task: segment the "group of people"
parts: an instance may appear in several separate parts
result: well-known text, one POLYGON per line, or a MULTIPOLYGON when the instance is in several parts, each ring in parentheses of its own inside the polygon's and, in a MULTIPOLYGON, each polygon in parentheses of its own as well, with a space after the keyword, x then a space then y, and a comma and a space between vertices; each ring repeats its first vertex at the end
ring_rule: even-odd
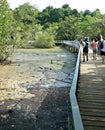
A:
MULTIPOLYGON (((101 45, 100 48, 100 54, 102 58, 102 63, 104 63, 105 59, 105 41, 102 36, 101 34, 100 37, 100 42, 102 43, 99 43, 97 39, 94 39, 91 44, 93 52, 93 60, 96 60, 97 58, 97 56, 99 45, 101 45)), ((89 39, 87 38, 83 38, 85 39, 81 40, 81 43, 83 47, 83 62, 88 61, 88 56, 89 46, 88 48, 89 44, 89 39)))

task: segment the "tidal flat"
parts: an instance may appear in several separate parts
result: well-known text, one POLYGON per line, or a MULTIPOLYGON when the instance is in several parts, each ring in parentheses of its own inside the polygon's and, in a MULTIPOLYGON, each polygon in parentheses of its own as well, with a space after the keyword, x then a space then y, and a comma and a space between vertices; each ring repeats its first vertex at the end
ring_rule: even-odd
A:
POLYGON ((63 48, 59 47, 55 47, 57 48, 49 49, 18 49, 14 51, 13 55, 10 56, 8 60, 12 62, 10 64, 0 65, 0 130, 4 130, 8 128, 8 130, 34 130, 59 130, 66 129, 68 124, 67 123, 67 105, 69 101, 69 93, 75 69, 76 60, 77 56, 63 48))

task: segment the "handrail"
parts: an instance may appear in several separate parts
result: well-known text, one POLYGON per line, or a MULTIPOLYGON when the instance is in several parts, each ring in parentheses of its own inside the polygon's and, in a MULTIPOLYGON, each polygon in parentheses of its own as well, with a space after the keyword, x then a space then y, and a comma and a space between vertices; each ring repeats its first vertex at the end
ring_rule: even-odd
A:
POLYGON ((68 45, 69 46, 75 47, 75 48, 79 49, 78 42, 77 40, 73 41, 67 40, 55 40, 55 43, 68 45))
POLYGON ((70 107, 67 109, 71 109, 68 111, 72 111, 69 113, 73 114, 69 116, 72 116, 72 121, 70 122, 71 119, 69 119, 68 124, 72 125, 70 126, 72 127, 67 126, 69 127, 68 130, 84 130, 84 129, 80 113, 77 101, 76 94, 76 90, 78 79, 79 73, 80 63, 80 59, 81 51, 79 41, 75 40, 76 41, 66 41, 64 40, 60 41, 60 42, 68 46, 72 46, 76 48, 77 50, 78 48, 78 55, 77 59, 76 68, 74 73, 74 77, 73 78, 71 87, 69 95, 70 95, 70 107), (69 123, 73 122, 72 123, 72 124, 69 123))
POLYGON ((73 117, 71 119, 68 117, 69 118, 68 123, 69 124, 71 125, 69 126, 71 127, 67 126, 69 127, 68 130, 84 130, 84 129, 80 113, 76 97, 76 90, 78 79, 80 64, 80 59, 81 51, 79 41, 75 40, 75 41, 62 40, 60 41, 55 41, 60 43, 63 44, 64 44, 71 47, 71 46, 77 49, 78 49, 78 55, 77 59, 76 68, 75 70, 73 79, 69 95, 70 95, 70 104, 69 102, 70 106, 68 108, 70 112, 72 115, 69 115, 73 117), (73 121, 70 122, 70 120, 71 120, 73 121), (70 124, 71 122, 72 122, 72 124, 70 124))
POLYGON ((76 90, 78 77, 80 65, 80 50, 79 48, 78 56, 77 60, 76 67, 73 80, 72 83, 70 91, 70 101, 72 114, 73 118, 72 116, 73 122, 73 126, 74 128, 72 129, 77 130, 84 130, 83 124, 81 118, 79 109, 76 97, 76 90))

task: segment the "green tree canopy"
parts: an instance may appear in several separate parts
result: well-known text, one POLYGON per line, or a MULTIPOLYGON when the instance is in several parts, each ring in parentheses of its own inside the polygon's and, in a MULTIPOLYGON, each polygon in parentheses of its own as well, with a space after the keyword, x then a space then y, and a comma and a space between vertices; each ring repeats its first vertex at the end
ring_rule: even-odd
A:
POLYGON ((11 24, 10 25, 11 16, 11 12, 9 8, 9 6, 7 2, 7 0, 3 0, 1 1, 0 2, 0 61, 4 60, 9 56, 9 52, 7 42, 9 33, 9 29, 11 24))

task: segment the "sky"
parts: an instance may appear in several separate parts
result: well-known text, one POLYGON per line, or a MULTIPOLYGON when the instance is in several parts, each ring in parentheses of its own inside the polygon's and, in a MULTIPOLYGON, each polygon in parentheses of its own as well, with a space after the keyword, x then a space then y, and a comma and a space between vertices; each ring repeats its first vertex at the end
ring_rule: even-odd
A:
POLYGON ((47 7, 49 6, 53 6, 55 8, 60 8, 63 6, 61 5, 68 4, 70 5, 68 6, 72 8, 70 9, 77 9, 80 13, 80 11, 84 11, 88 9, 88 10, 92 11, 91 12, 96 10, 98 8, 102 14, 105 14, 105 0, 7 0, 9 4, 9 5, 12 9, 16 9, 14 8, 18 7, 23 4, 28 2, 29 3, 32 5, 37 7, 39 11, 41 11, 47 7))

